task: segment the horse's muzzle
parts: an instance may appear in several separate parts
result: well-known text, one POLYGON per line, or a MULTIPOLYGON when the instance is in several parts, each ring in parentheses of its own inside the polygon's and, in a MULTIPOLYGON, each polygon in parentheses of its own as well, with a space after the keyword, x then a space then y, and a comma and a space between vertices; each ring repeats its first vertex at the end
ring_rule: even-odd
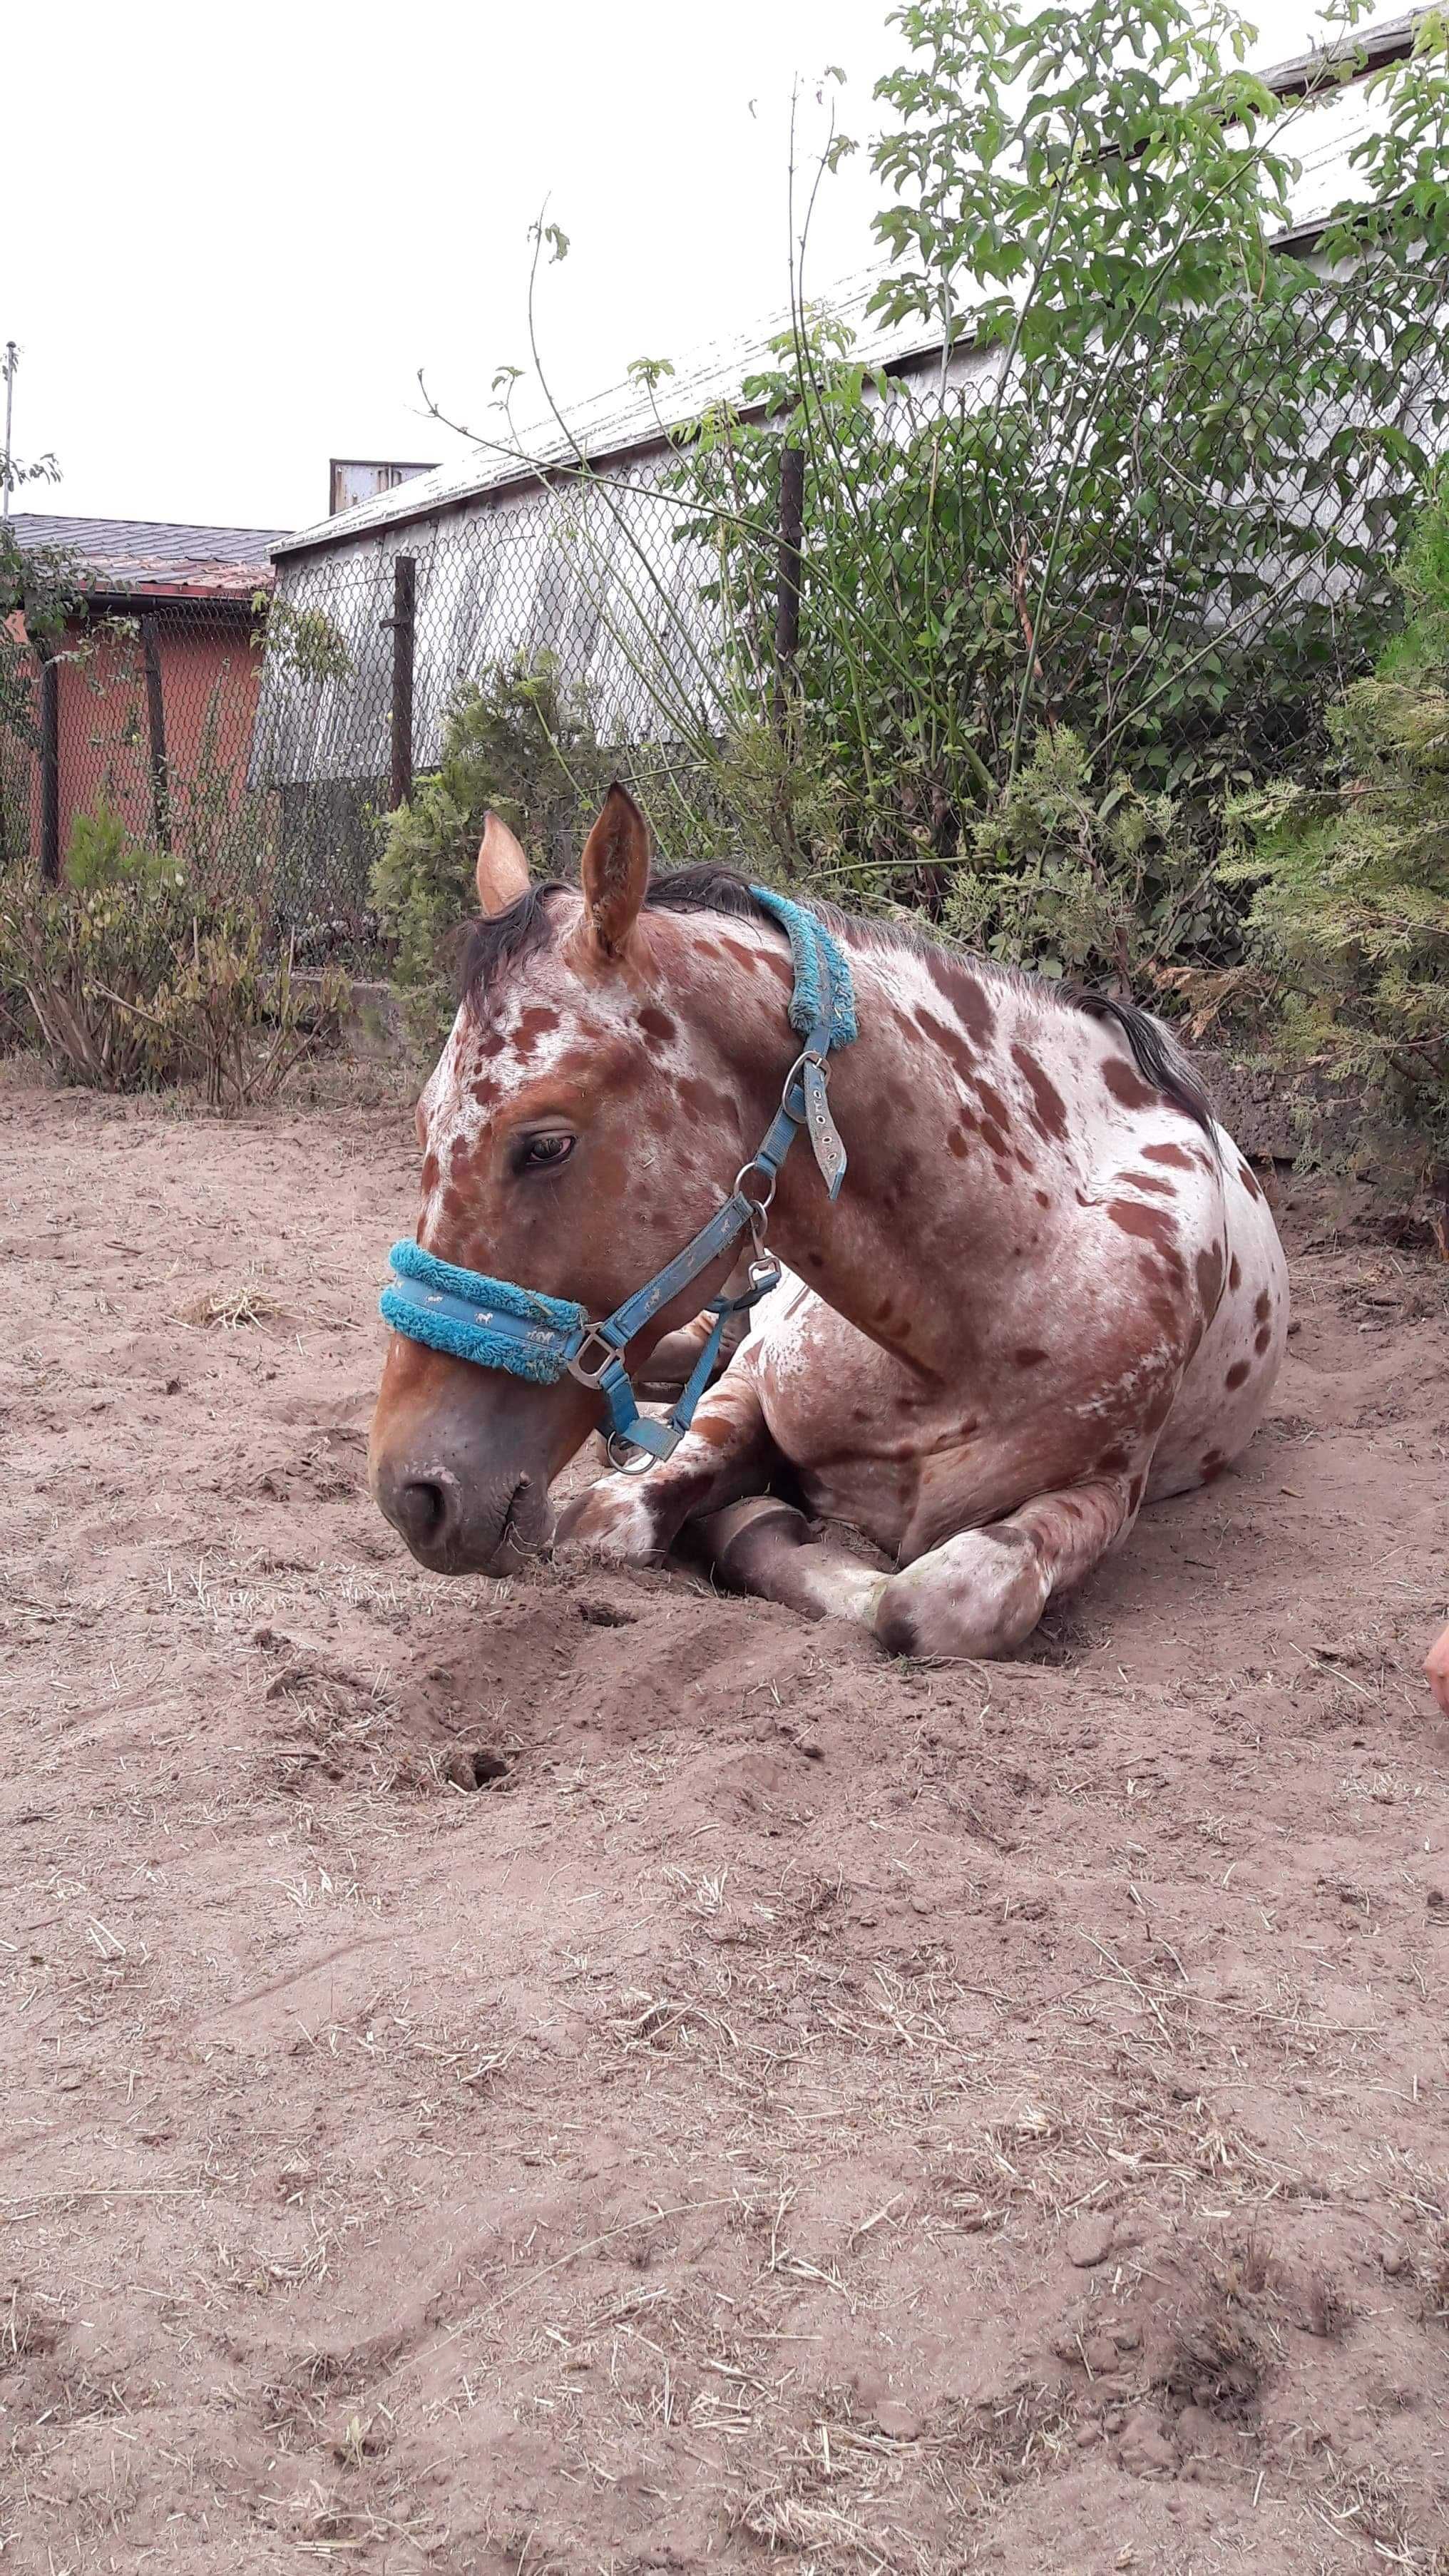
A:
POLYGON ((550 1483, 590 1433, 598 1402, 571 1380, 547 1388, 440 1354, 396 1334, 390 1342, 369 1443, 369 1483, 378 1506, 421 1564, 439 1574, 515 1574, 547 1549, 554 1533, 550 1483))
POLYGON ((516 1573, 524 1562, 543 1553, 551 1540, 554 1516, 545 1484, 528 1473, 479 1486, 463 1479, 445 1462, 424 1457, 414 1460, 384 1460, 374 1473, 374 1491, 380 1509, 402 1536, 414 1557, 431 1571, 449 1575, 516 1573))

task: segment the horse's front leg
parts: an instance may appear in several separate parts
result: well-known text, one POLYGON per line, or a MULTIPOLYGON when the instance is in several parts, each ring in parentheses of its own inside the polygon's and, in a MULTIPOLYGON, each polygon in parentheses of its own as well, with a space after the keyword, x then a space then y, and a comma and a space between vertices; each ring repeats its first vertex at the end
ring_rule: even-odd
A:
POLYGON ((701 1400, 692 1426, 670 1458, 638 1476, 616 1471, 603 1476, 561 1512, 554 1536, 557 1546, 591 1551, 625 1564, 657 1564, 667 1553, 685 1522, 764 1488, 779 1457, 765 1423, 759 1393, 748 1365, 737 1359, 701 1400))
POLYGON ((1100 1476, 1072 1489, 1037 1496, 1000 1521, 954 1536, 919 1557, 885 1583, 875 1610, 875 1634, 888 1651, 908 1656, 982 1660, 1008 1653, 1032 1633, 1050 1596, 1081 1582, 1131 1526, 1142 1489, 1142 1476, 1100 1476))

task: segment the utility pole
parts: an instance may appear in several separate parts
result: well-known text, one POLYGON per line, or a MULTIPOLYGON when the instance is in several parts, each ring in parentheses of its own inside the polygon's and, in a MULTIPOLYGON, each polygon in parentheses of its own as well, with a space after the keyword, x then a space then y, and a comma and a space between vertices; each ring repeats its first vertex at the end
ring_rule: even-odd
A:
POLYGON ((8 522, 10 515, 13 400, 14 380, 18 358, 17 344, 11 340, 6 343, 3 369, 6 390, 5 405, 5 436, 3 466, 3 487, 0 491, 0 519, 8 522))

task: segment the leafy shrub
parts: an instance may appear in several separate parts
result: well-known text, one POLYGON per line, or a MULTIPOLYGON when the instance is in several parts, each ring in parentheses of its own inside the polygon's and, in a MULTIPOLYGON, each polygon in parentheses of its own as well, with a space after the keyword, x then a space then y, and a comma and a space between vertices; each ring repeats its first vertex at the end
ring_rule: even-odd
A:
POLYGON ((171 973, 153 997, 147 1016, 153 1034, 154 1060, 181 1078, 199 1083, 210 1106, 236 1108, 273 1099, 294 1071, 336 1042, 347 994, 346 978, 332 972, 306 981, 296 978, 290 955, 274 967, 263 959, 258 927, 223 917, 205 929, 193 915, 190 946, 183 940, 173 954, 171 973))
POLYGON ((1290 1052, 1397 1102, 1442 1138, 1449 1138, 1449 475, 1441 473, 1400 569, 1399 582, 1409 614, 1405 629, 1383 652, 1373 674, 1352 686, 1327 718, 1334 755, 1320 784, 1278 783, 1235 809, 1246 850, 1224 873, 1255 886, 1248 925, 1267 967, 1277 975, 1283 1032, 1290 1052))
POLYGON ((214 907, 198 908, 183 875, 153 852, 122 851, 105 812, 72 832, 71 853, 80 882, 51 886, 28 864, 0 875, 0 1009, 18 1037, 34 1040, 64 1080, 112 1091, 132 1091, 177 1081, 197 1081, 211 1104, 231 1109, 272 1096, 295 1069, 336 1037, 344 995, 338 978, 303 985, 286 962, 273 969, 263 959, 258 926, 214 907))
POLYGON ((65 872, 68 882, 78 892, 89 894, 113 886, 142 883, 160 885, 169 875, 174 882, 180 883, 175 867, 162 853, 133 844, 123 815, 103 797, 91 812, 78 812, 73 818, 66 851, 65 872))
POLYGON ((393 979, 402 992, 408 1032, 423 1054, 436 1049, 454 1016, 446 952, 449 937, 477 906, 473 872, 486 813, 493 809, 519 835, 535 864, 557 875, 569 861, 579 812, 603 793, 606 765, 585 715, 564 701, 553 662, 547 656, 533 665, 500 666, 486 687, 468 684, 457 694, 445 721, 440 768, 416 780, 412 797, 389 818, 386 842, 372 870, 371 899, 385 933, 394 945, 393 979))
POLYGON ((1070 729, 1039 736, 1031 757, 988 814, 971 831, 966 853, 951 878, 944 914, 949 929, 992 956, 1055 976, 1081 976, 1130 986, 1161 979, 1169 963, 1196 954, 1220 958, 1237 944, 1240 927, 1215 875, 1217 836, 1201 809, 1181 806, 1167 794, 1145 795, 1123 777, 1099 789, 1085 745, 1070 729))
MULTIPOLYGON (((688 614, 639 667, 656 699, 657 728, 711 768, 710 737, 776 722, 825 794, 759 795, 760 766, 743 768, 744 828, 772 841, 786 870, 940 914, 984 819, 990 842, 1043 733, 1082 745, 1099 814, 1128 780, 1143 819, 1149 958, 1181 932, 1180 966, 1194 961, 1196 909, 1156 877, 1154 799, 1177 799, 1176 844, 1189 814, 1322 756, 1324 707, 1370 665, 1392 603, 1389 569, 1449 418, 1442 289, 1449 201, 1437 180, 1449 131, 1449 35, 1440 11, 1423 15, 1410 57, 1377 74, 1350 185, 1310 252, 1289 239, 1304 101, 1275 97, 1244 64, 1249 34, 1233 12, 1178 0, 1097 0, 1021 13, 989 0, 911 0, 891 12, 908 57, 876 90, 888 113, 873 158, 890 194, 875 229, 888 258, 872 307, 947 344, 939 370, 905 379, 863 365, 841 319, 802 304, 741 397, 677 433, 664 480, 705 581, 720 650, 714 716, 695 685, 688 614), (804 483, 798 560, 781 526, 787 462, 804 483), (799 620, 776 623, 787 566, 799 620)), ((1324 87, 1351 75, 1350 10, 1328 13, 1324 87)), ((651 635, 672 611, 641 576, 628 607, 651 635)), ((1068 866, 1085 901, 1093 878, 1058 854, 1047 893, 1059 924, 1068 866)), ((1114 924, 1099 924, 1094 945, 1120 951, 1114 924)), ((1231 959, 1239 916, 1219 907, 1231 959)), ((1029 930, 997 923, 1010 946, 1029 930)))

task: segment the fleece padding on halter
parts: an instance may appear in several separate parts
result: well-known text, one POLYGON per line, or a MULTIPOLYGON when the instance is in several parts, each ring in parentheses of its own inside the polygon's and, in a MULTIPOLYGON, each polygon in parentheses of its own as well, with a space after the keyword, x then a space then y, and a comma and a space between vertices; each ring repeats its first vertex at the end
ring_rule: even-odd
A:
POLYGON ((858 1034, 849 964, 837 943, 808 910, 765 887, 750 891, 789 936, 795 974, 788 1020, 805 1045, 786 1078, 779 1107, 758 1149, 741 1171, 731 1194, 682 1251, 601 1322, 590 1322, 584 1306, 446 1263, 405 1238, 390 1253, 393 1278, 381 1295, 380 1313, 394 1330, 450 1356, 550 1386, 569 1373, 600 1396, 607 1418, 610 1456, 621 1465, 613 1443, 626 1442, 646 1465, 670 1455, 687 1429, 712 1373, 728 1318, 749 1309, 779 1281, 779 1267, 764 1251, 765 1221, 780 1169, 802 1125, 806 1127, 831 1201, 838 1195, 847 1159, 825 1101, 829 1054, 858 1034), (734 1299, 720 1294, 708 1302, 713 1325, 681 1397, 663 1424, 642 1415, 621 1354, 662 1309, 748 1234, 755 1245, 747 1289, 734 1299))
POLYGON ((825 1046, 831 1050, 853 1042, 858 1034, 852 980, 841 949, 820 921, 797 903, 761 885, 751 885, 752 896, 785 928, 790 942, 795 981, 787 1016, 792 1029, 809 1041, 822 1022, 829 1031, 825 1046))
POLYGON ((583 1306, 477 1274, 439 1259, 406 1238, 393 1246, 389 1262, 397 1283, 386 1286, 379 1301, 383 1318, 396 1330, 453 1356, 546 1384, 556 1383, 566 1372, 569 1356, 581 1343, 589 1320, 583 1306))

